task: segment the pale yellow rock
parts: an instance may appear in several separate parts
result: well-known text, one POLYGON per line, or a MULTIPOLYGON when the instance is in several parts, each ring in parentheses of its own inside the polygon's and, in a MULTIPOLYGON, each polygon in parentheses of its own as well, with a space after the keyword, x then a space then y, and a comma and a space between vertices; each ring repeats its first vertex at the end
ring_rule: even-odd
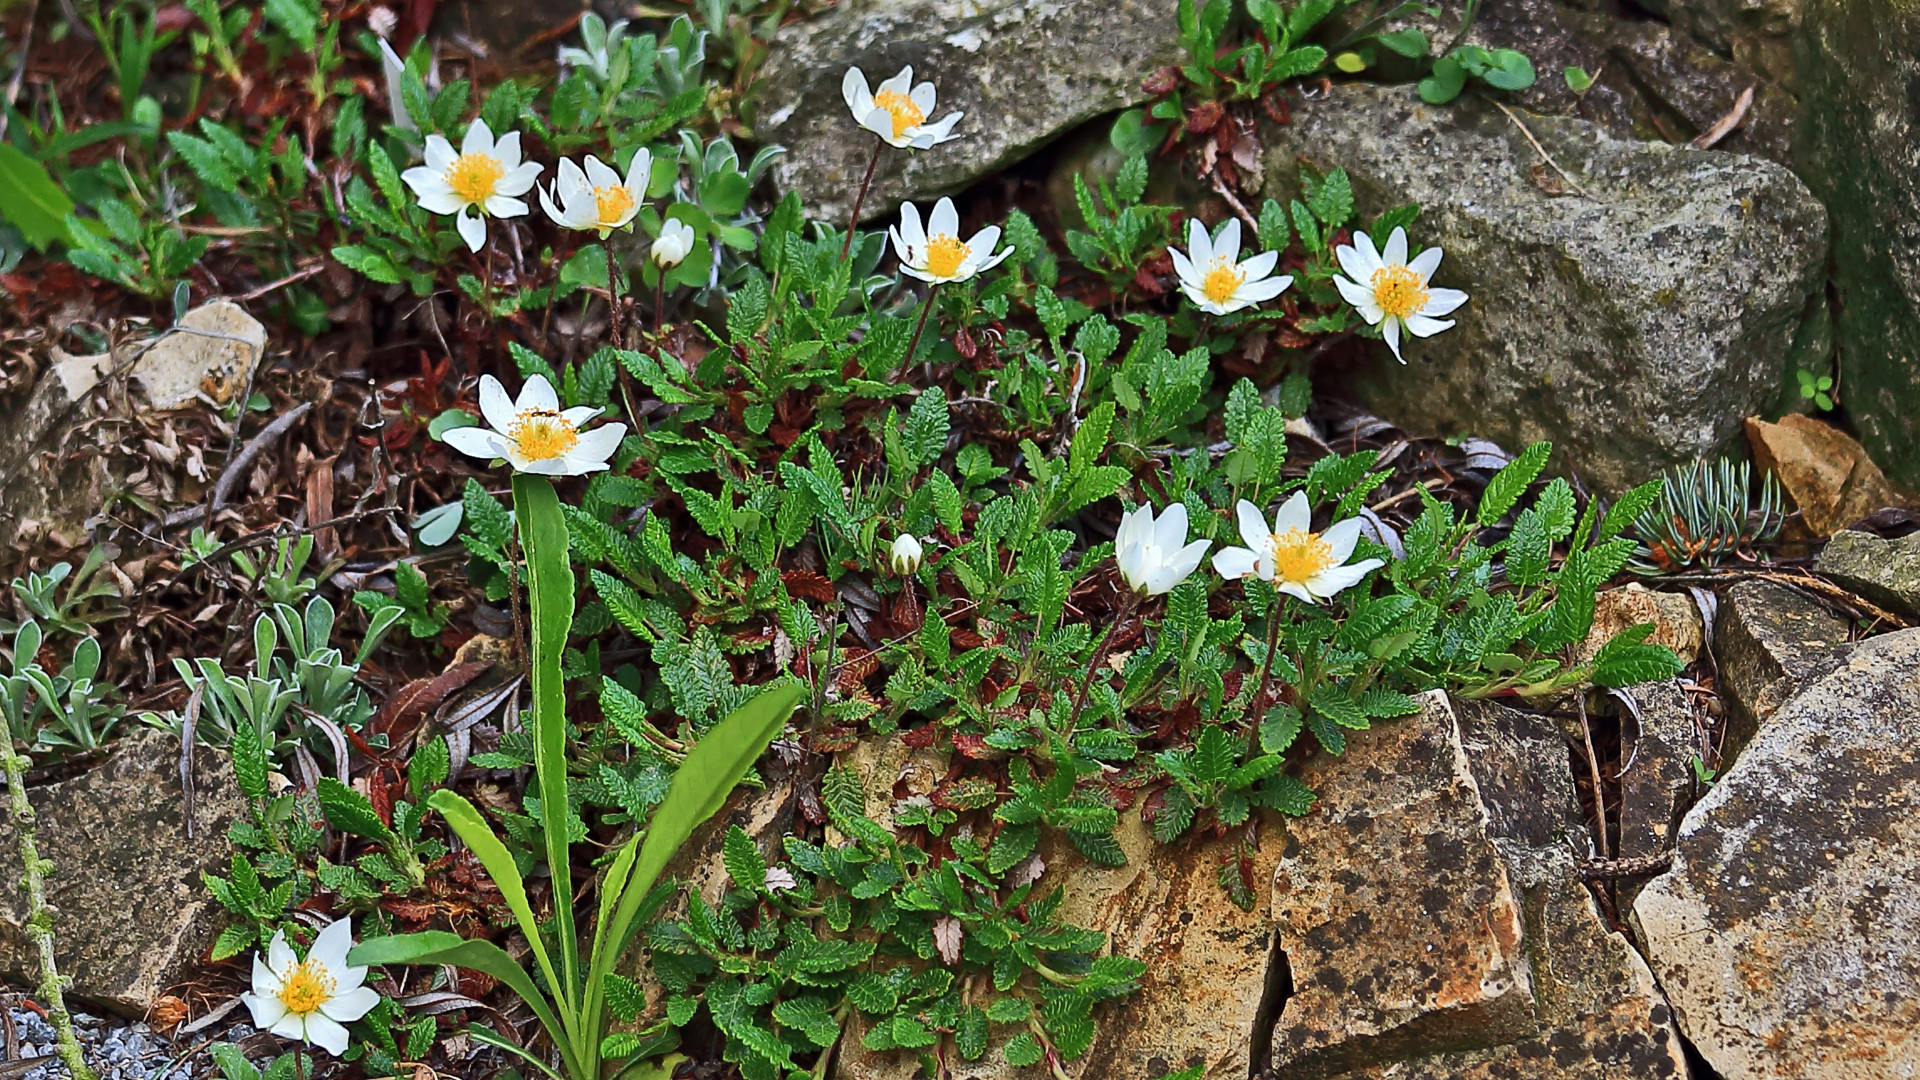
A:
POLYGON ((265 327, 234 302, 219 299, 188 312, 172 331, 146 351, 134 365, 130 377, 141 387, 149 403, 156 409, 175 409, 194 399, 203 389, 215 403, 224 403, 241 390, 265 351, 266 337, 265 327))

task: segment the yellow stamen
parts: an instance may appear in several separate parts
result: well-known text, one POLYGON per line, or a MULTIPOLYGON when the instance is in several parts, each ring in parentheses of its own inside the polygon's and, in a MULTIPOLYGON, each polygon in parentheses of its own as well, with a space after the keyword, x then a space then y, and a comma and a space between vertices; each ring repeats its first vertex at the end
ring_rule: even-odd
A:
POLYGON ((1404 265, 1384 266, 1374 272, 1371 279, 1375 302, 1386 315, 1404 320, 1423 309, 1428 302, 1429 294, 1418 274, 1404 265))
POLYGON ((519 414, 507 434, 517 445, 522 455, 532 461, 548 460, 560 457, 576 446, 579 440, 575 426, 557 413, 535 410, 526 410, 519 414))
POLYGON ((1235 265, 1223 259, 1216 259, 1204 280, 1202 290, 1207 299, 1216 305, 1224 305, 1231 300, 1235 293, 1245 281, 1246 275, 1235 265))
POLYGON ((1296 528, 1272 535, 1271 544, 1276 580, 1284 583, 1301 584, 1318 576, 1331 567, 1334 562, 1330 545, 1317 534, 1296 528))
POLYGON ((313 1013, 331 998, 336 984, 321 965, 310 958, 299 964, 285 981, 278 997, 290 1013, 303 1016, 313 1013))
POLYGON ((901 139, 906 131, 921 124, 925 119, 925 113, 905 94, 891 90, 883 90, 874 96, 874 103, 889 113, 892 119, 893 138, 901 139))
POLYGON ((635 205, 631 190, 621 185, 594 187, 599 225, 604 228, 615 228, 623 225, 635 205))
POLYGON ((468 205, 483 204, 495 194, 496 187, 504 175, 504 169, 500 161, 492 155, 474 153, 460 155, 447 170, 445 177, 448 187, 468 205))
POLYGON ((953 236, 942 234, 929 238, 925 270, 929 274, 943 279, 956 277, 969 254, 969 246, 953 236))

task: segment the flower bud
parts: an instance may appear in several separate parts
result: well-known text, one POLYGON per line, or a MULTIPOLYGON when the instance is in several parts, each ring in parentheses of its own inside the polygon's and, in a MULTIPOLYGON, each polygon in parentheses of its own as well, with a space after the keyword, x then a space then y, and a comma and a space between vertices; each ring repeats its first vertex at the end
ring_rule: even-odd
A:
POLYGON ((892 545, 890 562, 895 573, 901 576, 910 576, 917 572, 923 560, 923 547, 913 535, 902 533, 892 545))

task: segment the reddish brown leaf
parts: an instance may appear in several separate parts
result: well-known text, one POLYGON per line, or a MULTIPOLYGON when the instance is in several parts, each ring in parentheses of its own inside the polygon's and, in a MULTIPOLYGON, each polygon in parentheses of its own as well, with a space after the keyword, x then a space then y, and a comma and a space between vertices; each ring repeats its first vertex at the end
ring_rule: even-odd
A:
POLYGON ((781 573, 781 579, 791 597, 813 600, 822 603, 830 603, 836 598, 833 584, 823 574, 806 570, 788 570, 781 573))

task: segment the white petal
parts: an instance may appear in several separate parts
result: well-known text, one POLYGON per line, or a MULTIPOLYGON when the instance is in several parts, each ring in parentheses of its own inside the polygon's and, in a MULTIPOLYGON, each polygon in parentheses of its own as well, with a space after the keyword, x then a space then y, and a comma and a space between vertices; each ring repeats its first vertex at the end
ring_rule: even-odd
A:
POLYGON ((1169 246, 1167 250, 1176 270, 1176 274, 1183 284, 1190 284, 1198 287, 1203 276, 1198 273, 1194 265, 1186 255, 1177 248, 1169 246))
POLYGON ((510 173, 519 168, 522 162, 522 155, 520 145, 520 132, 512 131, 500 137, 495 144, 493 152, 505 172, 510 173))
POLYGON ((912 252, 924 252, 927 242, 927 237, 917 208, 912 202, 903 202, 900 209, 901 219, 898 233, 912 252))
POLYGON ((895 75, 882 82, 876 89, 876 94, 890 91, 904 96, 910 93, 912 82, 912 66, 905 66, 895 75))
POLYGON ((1407 261, 1407 251, 1408 247, 1407 238, 1403 227, 1396 226, 1390 235, 1381 256, 1384 263, 1388 265, 1405 265, 1407 261))
POLYGON ((566 455, 569 459, 594 462, 601 466, 616 453, 627 431, 625 423, 609 423, 580 435, 577 444, 566 455))
POLYGON ((1276 251, 1267 251, 1251 257, 1239 263, 1237 269, 1249 280, 1256 280, 1266 278, 1276 266, 1280 253, 1276 251))
POLYGON ((1146 537, 1144 528, 1151 515, 1150 506, 1144 504, 1136 510, 1124 513, 1115 536, 1116 555, 1130 557, 1146 537))
POLYGON ((585 172, 571 159, 562 158, 557 167, 558 188, 557 192, 563 200, 567 200, 576 193, 590 191, 592 185, 589 181, 585 172))
POLYGON ((976 232, 971 239, 966 242, 969 250, 969 258, 982 259, 992 254, 999 242, 1002 230, 996 225, 989 225, 976 232))
POLYGON ((652 159, 650 151, 644 147, 636 151, 629 163, 627 175, 624 183, 631 191, 636 202, 644 198, 650 179, 652 159))
POLYGON ((540 203, 545 213, 556 223, 568 228, 576 228, 571 222, 569 214, 555 205, 547 188, 541 188, 538 192, 540 203))
POLYGON ((1455 320, 1434 319, 1420 314, 1412 314, 1405 320, 1406 330, 1416 337, 1423 338, 1430 337, 1454 326, 1455 320))
POLYGON ((345 1027, 320 1012, 308 1014, 305 1026, 305 1037, 310 1043, 319 1047, 336 1057, 346 1052, 349 1044, 349 1036, 345 1027))
POLYGON ((1283 534, 1292 529, 1311 531, 1311 510, 1305 491, 1296 491, 1277 512, 1273 532, 1277 534, 1283 534))
POLYGON ((1009 256, 1013 254, 1015 249, 1007 247, 991 255, 983 255, 979 253, 970 251, 965 268, 966 276, 969 277, 997 266, 1009 256))
POLYGON ((461 147, 461 154, 482 154, 491 155, 494 151, 494 138, 488 126, 480 119, 476 117, 471 123, 465 134, 461 147))
POLYGON ((543 166, 536 162, 527 162, 507 171, 496 185, 495 193, 499 195, 518 196, 531 189, 543 170, 543 166))
POLYGON ((923 81, 913 87, 908 96, 910 101, 919 109, 923 117, 931 115, 936 103, 936 90, 934 84, 929 81, 923 81))
POLYGON ((1354 245, 1340 245, 1335 250, 1335 257, 1343 272, 1355 282, 1366 282, 1370 280, 1371 272, 1378 267, 1368 265, 1367 260, 1354 245))
POLYGON ((874 133, 890 145, 897 147, 905 146, 910 141, 903 133, 902 137, 895 137, 892 114, 883 108, 875 107, 859 120, 862 127, 874 133))
POLYGON ((418 205, 430 213, 441 215, 451 215, 461 213, 468 205, 465 200, 448 189, 442 191, 423 193, 418 200, 418 205))
POLYGON ((936 144, 958 138, 951 132, 958 121, 964 117, 964 112, 957 111, 932 124, 921 124, 915 130, 914 144, 917 148, 924 149, 936 144))
POLYGON ((1428 301, 1418 314, 1435 317, 1448 315, 1467 301, 1469 295, 1460 290, 1436 288, 1429 291, 1428 301))
MULTIPOLYGON (((283 980, 269 969, 260 954, 256 951, 253 960, 251 987, 253 993, 266 996, 277 995, 283 987, 283 980)), ((255 1026, 265 1026, 260 1023, 255 1026)))
POLYGON ((346 955, 354 945, 350 921, 344 918, 332 922, 320 932, 309 952, 309 960, 318 963, 330 978, 347 968, 346 955))
POLYGON ((424 155, 426 168, 437 174, 443 174, 459 156, 445 136, 439 134, 430 134, 425 138, 424 155))
POLYGON ((284 930, 276 932, 270 941, 267 956, 267 967, 273 975, 284 982, 298 965, 298 957, 286 938, 284 930))
POLYGON ((470 251, 477 252, 486 243, 486 227, 484 221, 479 217, 472 215, 463 207, 456 220, 456 229, 469 247, 470 251))
POLYGON ((1290 286, 1293 280, 1291 276, 1283 275, 1250 281, 1236 289, 1232 299, 1249 304, 1262 303, 1277 296, 1290 286))
POLYGON ((381 996, 375 991, 363 985, 348 991, 337 993, 320 1006, 320 1012, 329 1019, 342 1023, 347 1023, 358 1020, 378 1005, 381 996))
POLYGON ((1271 546, 1272 534, 1259 508, 1252 503, 1243 499, 1237 503, 1236 509, 1239 531, 1242 539, 1250 549, 1256 552, 1263 550, 1271 546))
POLYGON ((1344 563, 1351 554, 1360 535, 1362 526, 1361 518, 1356 517, 1339 522, 1328 528, 1321 538, 1329 547, 1329 554, 1334 564, 1344 563))
POLYGON ((903 273, 916 279, 932 283, 943 283, 951 279, 934 275, 922 269, 909 264, 903 263, 900 269, 903 273))
POLYGON ((1212 257, 1230 263, 1237 263, 1241 242, 1241 226, 1238 218, 1229 218, 1213 245, 1212 257))
POLYGON ((1339 592, 1358 583, 1374 569, 1385 564, 1380 559, 1370 559, 1353 565, 1336 567, 1325 571, 1304 583, 1305 588, 1317 597, 1330 598, 1339 592))
POLYGON ((1309 603, 1317 603, 1318 601, 1314 594, 1302 584, 1290 582, 1282 582, 1275 585, 1278 591, 1295 597, 1309 603))
POLYGON ((307 1041, 307 1023, 302 1016, 287 1011, 279 1020, 268 1028, 271 1033, 292 1040, 307 1041))
POLYGON ((503 432, 511 427, 517 415, 512 399, 498 379, 488 374, 481 377, 479 388, 479 402, 483 418, 495 430, 503 432))
POLYGON ((601 408, 589 406, 577 406, 563 410, 560 414, 561 418, 571 424, 577 429, 582 427, 603 412, 601 408))
POLYGON ((857 117, 861 117, 871 109, 872 96, 866 78, 858 66, 849 68, 843 77, 842 87, 843 99, 852 113, 857 117))
POLYGON ((528 378, 516 400, 516 414, 532 411, 556 413, 561 409, 559 399, 553 387, 544 375, 536 373, 528 378))
POLYGON ((1238 547, 1227 547, 1215 553, 1212 560, 1215 571, 1225 579, 1234 580, 1246 576, 1255 572, 1257 560, 1255 553, 1249 549, 1238 547))
POLYGON ((890 225, 888 229, 888 236, 892 244, 897 259, 904 265, 910 265, 916 258, 897 228, 890 225))
POLYGON ((1359 275, 1355 275, 1357 279, 1369 279, 1373 271, 1385 266, 1380 253, 1371 237, 1364 232, 1354 233, 1354 245, 1365 271, 1359 275))
POLYGON ((253 1026, 259 1029, 270 1029, 280 1022, 287 1014, 286 1005, 274 994, 262 994, 255 992, 240 994, 241 1001, 248 1007, 253 1019, 253 1026))
POLYGON ((1188 257, 1196 267, 1207 265, 1213 257, 1213 246, 1206 227, 1197 217, 1190 217, 1189 221, 1188 236, 1188 257))
POLYGON ((452 448, 464 454, 489 462, 507 456, 512 446, 511 440, 505 435, 480 426, 467 426, 448 429, 442 433, 442 441, 452 448))
POLYGON ((1177 502, 1170 505, 1153 524, 1153 535, 1156 543, 1162 548, 1168 551, 1177 550, 1186 543, 1188 537, 1189 523, 1186 506, 1182 503, 1177 502))
POLYGON ((959 226, 957 211, 951 198, 942 197, 936 204, 930 216, 928 224, 928 235, 933 236, 950 236, 958 238, 959 226))
MULTIPOLYGON (((1337 274, 1332 280, 1336 288, 1349 304, 1359 308, 1364 305, 1371 306, 1375 299, 1373 290, 1337 274)), ((1377 322, 1377 319, 1368 318, 1369 323, 1377 322)))
POLYGON ((616 171, 591 154, 585 158, 585 174, 593 187, 615 187, 622 186, 622 179, 616 171))
POLYGON ((1440 264, 1443 253, 1441 247, 1435 246, 1425 249, 1412 259, 1408 267, 1418 275, 1423 285, 1429 280, 1440 264))
POLYGON ((1393 317, 1386 317, 1381 324, 1381 329, 1383 337, 1398 360, 1402 363, 1406 362, 1400 351, 1400 319, 1393 317))
POLYGON ((484 207, 487 214, 497 218, 510 218, 524 216, 529 212, 528 204, 522 200, 501 195, 495 195, 487 199, 484 207))

